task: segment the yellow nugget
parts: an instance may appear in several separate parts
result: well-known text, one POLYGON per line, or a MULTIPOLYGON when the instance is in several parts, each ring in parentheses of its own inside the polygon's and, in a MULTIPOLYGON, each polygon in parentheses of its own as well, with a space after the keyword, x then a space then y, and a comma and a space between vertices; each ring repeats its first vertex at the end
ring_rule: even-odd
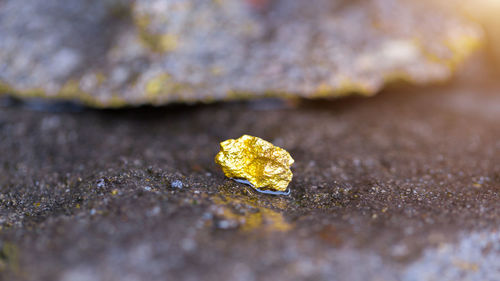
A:
POLYGON ((290 167, 295 161, 286 150, 275 146, 268 142, 260 138, 248 135, 244 135, 237 139, 230 139, 220 143, 221 151, 215 156, 215 162, 220 165, 225 175, 238 181, 248 183, 257 189, 265 191, 267 190, 281 192, 285 192, 293 176, 290 167))

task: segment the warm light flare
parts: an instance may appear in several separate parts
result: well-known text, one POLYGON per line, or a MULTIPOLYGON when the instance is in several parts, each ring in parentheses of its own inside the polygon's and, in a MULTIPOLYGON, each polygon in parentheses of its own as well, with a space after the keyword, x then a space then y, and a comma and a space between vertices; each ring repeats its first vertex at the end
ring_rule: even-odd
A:
POLYGON ((464 9, 472 18, 481 24, 484 28, 487 42, 487 46, 488 50, 495 60, 500 67, 500 0, 471 0, 466 2, 464 9))

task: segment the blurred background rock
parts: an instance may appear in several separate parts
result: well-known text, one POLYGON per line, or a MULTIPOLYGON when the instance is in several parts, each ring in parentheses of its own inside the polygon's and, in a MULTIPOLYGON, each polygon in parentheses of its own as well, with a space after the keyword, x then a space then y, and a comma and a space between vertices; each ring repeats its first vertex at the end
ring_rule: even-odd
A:
MULTIPOLYGON (((309 98, 342 96, 354 93, 372 96, 388 82, 401 80, 419 84, 444 81, 450 78, 455 69, 482 41, 482 31, 476 23, 462 15, 446 1, 381 0, 363 1, 322 0, 304 1, 261 1, 143 0, 137 1, 121 0, 93 1, 71 0, 8 0, 0 2, 0 92, 23 97, 42 97, 75 100, 91 106, 104 107, 149 104, 159 105, 174 102, 203 102, 271 96, 296 96, 309 98)), ((489 24, 485 22, 489 34, 489 24)))

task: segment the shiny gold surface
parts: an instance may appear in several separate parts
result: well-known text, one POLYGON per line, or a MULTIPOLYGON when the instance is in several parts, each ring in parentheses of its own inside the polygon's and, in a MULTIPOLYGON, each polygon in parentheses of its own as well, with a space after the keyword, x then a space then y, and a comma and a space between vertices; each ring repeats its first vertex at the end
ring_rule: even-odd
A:
POLYGON ((230 178, 247 180, 253 187, 265 190, 280 191, 285 191, 293 175, 289 167, 295 162, 287 151, 272 144, 260 138, 247 135, 244 135, 237 139, 230 139, 220 143, 221 151, 215 156, 215 162, 220 165, 225 175, 230 178))

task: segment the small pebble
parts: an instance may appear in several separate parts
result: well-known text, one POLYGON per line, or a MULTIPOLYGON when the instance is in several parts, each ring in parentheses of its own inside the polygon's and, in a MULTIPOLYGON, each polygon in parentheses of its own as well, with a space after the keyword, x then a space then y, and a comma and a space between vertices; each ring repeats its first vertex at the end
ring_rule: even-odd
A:
POLYGON ((99 179, 97 182, 97 186, 98 188, 102 188, 105 187, 105 180, 103 179, 99 179))
POLYGON ((217 228, 218 227, 222 229, 226 229, 230 228, 231 224, 230 222, 226 220, 221 220, 223 221, 219 221, 217 224, 217 228))
POLYGON ((173 180, 175 181, 171 182, 171 187, 174 188, 182 189, 183 187, 183 183, 179 180, 173 180))

